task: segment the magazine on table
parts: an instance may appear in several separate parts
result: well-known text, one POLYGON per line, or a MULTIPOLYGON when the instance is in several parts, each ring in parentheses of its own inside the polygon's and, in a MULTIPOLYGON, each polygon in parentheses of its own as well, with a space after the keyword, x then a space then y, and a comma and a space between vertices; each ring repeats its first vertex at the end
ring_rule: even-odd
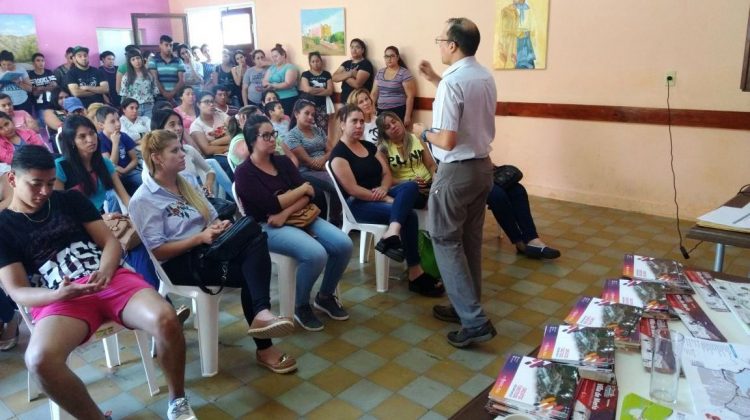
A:
POLYGON ((543 338, 537 357, 541 359, 562 363, 579 367, 580 377, 602 382, 614 382, 614 357, 615 347, 614 332, 607 328, 582 327, 571 325, 546 325, 543 338))
POLYGON ((742 283, 738 283, 716 278, 713 282, 714 288, 721 298, 729 308, 732 313, 739 322, 746 334, 750 334, 750 284, 742 283))
POLYGON ((528 414, 542 418, 566 419, 570 417, 575 398, 579 377, 576 367, 516 354, 512 354, 507 360, 489 394, 489 402, 486 408, 492 412, 500 412, 528 414))
MULTIPOLYGON (((640 347, 643 365, 646 370, 650 371, 652 366, 652 360, 653 342, 655 334, 659 334, 663 337, 668 338, 670 334, 667 320, 663 319, 646 318, 642 318, 640 324, 640 347)), ((668 369, 664 360, 660 360, 657 368, 668 369)))
POLYGON ((639 280, 623 279, 609 279, 604 282, 602 299, 615 303, 620 303, 638 307, 644 309, 644 316, 653 316, 666 318, 670 317, 667 312, 669 307, 666 300, 665 286, 660 283, 639 280))
POLYGON ((715 279, 714 274, 720 274, 702 270, 687 269, 685 272, 690 284, 694 290, 712 310, 723 312, 728 312, 729 310, 710 282, 715 279))
POLYGON ((691 295, 675 294, 669 294, 667 297, 671 307, 694 337, 708 340, 726 342, 727 340, 694 299, 691 295))
POLYGON ((571 420, 615 420, 618 397, 618 389, 616 384, 604 383, 588 379, 581 379, 577 392, 571 420))
POLYGON ((567 324, 589 327, 604 327, 614 329, 616 345, 639 346, 638 333, 638 327, 644 309, 633 306, 609 302, 599 298, 585 296, 580 298, 571 311, 564 320, 567 324))
POLYGON ((750 418, 750 398, 748 393, 750 386, 750 346, 731 343, 725 343, 703 340, 686 336, 682 354, 682 368, 689 386, 690 393, 695 410, 695 418, 706 419, 736 420, 750 418))
POLYGON ((626 254, 624 258, 623 271, 623 276, 628 278, 646 281, 658 282, 664 284, 666 288, 666 293, 694 293, 684 273, 684 268, 681 263, 673 260, 656 258, 631 254, 626 254))

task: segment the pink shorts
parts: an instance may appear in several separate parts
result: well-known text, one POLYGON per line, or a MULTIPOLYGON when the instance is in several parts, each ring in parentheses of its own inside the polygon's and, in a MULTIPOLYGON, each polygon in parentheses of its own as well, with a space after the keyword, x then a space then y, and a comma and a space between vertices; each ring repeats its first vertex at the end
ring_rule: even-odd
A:
MULTIPOLYGON (((96 293, 77 297, 69 300, 52 303, 46 306, 31 308, 31 315, 35 321, 50 316, 65 316, 81 320, 87 323, 89 330, 85 342, 91 337, 103 323, 110 321, 122 324, 121 314, 133 295, 143 289, 153 289, 140 275, 124 268, 119 268, 105 289, 96 293)), ((87 283, 89 275, 73 281, 77 283, 87 283)))

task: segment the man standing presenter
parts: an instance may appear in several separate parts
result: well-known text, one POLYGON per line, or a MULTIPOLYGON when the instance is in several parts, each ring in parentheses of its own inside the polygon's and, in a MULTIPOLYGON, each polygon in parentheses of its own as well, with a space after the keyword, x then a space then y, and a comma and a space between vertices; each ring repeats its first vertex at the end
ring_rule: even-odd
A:
POLYGON ((436 260, 450 300, 450 305, 436 305, 433 309, 433 316, 444 321, 460 323, 460 330, 448 333, 447 338, 450 344, 456 347, 464 347, 489 340, 497 334, 493 325, 482 309, 480 302, 482 274, 482 237, 487 197, 491 189, 493 168, 489 155, 495 132, 496 87, 492 74, 477 62, 475 56, 480 40, 480 33, 475 23, 466 18, 451 18, 435 41, 439 48, 442 62, 449 66, 440 77, 429 62, 423 60, 419 66, 420 74, 437 87, 433 110, 432 128, 426 129, 420 124, 415 124, 414 130, 425 141, 431 143, 434 156, 440 163, 430 191, 427 226, 432 238, 436 260))

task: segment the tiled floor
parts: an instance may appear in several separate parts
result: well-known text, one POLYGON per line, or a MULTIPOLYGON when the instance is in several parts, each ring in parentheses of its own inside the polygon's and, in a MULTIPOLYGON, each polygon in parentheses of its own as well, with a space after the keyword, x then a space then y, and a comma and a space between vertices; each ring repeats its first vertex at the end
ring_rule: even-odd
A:
MULTIPOLYGON (((661 257, 679 258, 673 220, 645 215, 532 197, 532 206, 540 233, 549 244, 562 249, 563 257, 551 263, 518 257, 510 243, 498 239, 499 229, 489 213, 484 236, 484 307, 494 321, 499 334, 494 340, 470 350, 459 350, 448 345, 443 336, 453 327, 431 317, 431 305, 441 301, 410 294, 403 281, 392 281, 389 293, 375 293, 374 264, 363 265, 353 259, 341 286, 343 303, 351 313, 351 319, 342 323, 325 319, 325 331, 315 333, 298 330, 295 335, 278 342, 278 346, 298 359, 299 371, 290 375, 275 375, 255 365, 253 341, 245 335, 246 327, 237 295, 228 295, 222 302, 220 341, 220 373, 212 378, 201 378, 196 330, 187 329, 188 361, 186 374, 188 395, 200 418, 272 418, 345 419, 349 418, 434 419, 449 417, 494 379, 508 352, 526 353, 538 345, 544 323, 561 321, 580 294, 599 295, 603 278, 618 276, 625 251, 661 257)), ((161 376, 162 394, 150 398, 132 334, 122 333, 121 338, 123 365, 113 370, 106 369, 101 345, 94 345, 74 354, 71 362, 103 409, 113 410, 114 418, 163 418, 166 406, 164 381, 161 376)), ((16 350, 0 354, 0 418, 40 419, 48 417, 46 398, 26 402, 26 372, 21 358, 29 338, 26 330, 16 350)), ((726 272, 746 275, 750 269, 750 250, 727 249, 726 272)), ((700 267, 712 267, 713 245, 702 244, 689 262, 700 267)))

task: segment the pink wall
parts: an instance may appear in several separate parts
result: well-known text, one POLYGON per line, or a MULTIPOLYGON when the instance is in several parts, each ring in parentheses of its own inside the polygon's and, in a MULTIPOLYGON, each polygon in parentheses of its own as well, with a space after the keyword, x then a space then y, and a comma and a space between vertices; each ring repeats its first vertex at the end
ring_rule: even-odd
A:
MULTIPOLYGON (((68 46, 83 45, 89 47, 92 63, 99 64, 93 57, 99 54, 97 46, 96 28, 132 28, 130 13, 169 13, 169 0, 100 0, 96 1, 82 0, 31 1, 27 0, 2 0, 0 10, 4 14, 32 14, 35 19, 39 49, 46 57, 48 68, 53 69, 64 61, 64 51, 68 46)), ((113 51, 117 54, 122 54, 122 51, 113 51)))

